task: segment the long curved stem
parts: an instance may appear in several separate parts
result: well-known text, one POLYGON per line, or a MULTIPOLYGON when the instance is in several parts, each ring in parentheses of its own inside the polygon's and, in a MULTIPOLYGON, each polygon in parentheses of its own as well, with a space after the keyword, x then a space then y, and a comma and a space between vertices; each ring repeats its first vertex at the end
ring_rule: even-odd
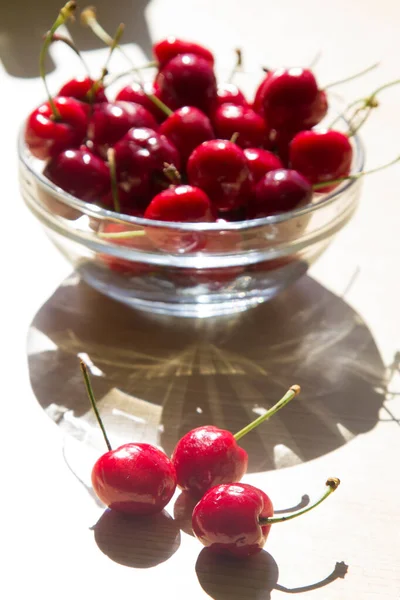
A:
POLYGON ((380 63, 378 62, 357 73, 337 81, 331 83, 323 87, 325 88, 322 89, 326 90, 338 85, 346 83, 362 76, 373 70, 378 67, 380 63))
POLYGON ((53 34, 52 39, 52 43, 61 42, 66 45, 77 55, 81 62, 89 78, 90 76, 90 70, 87 64, 79 50, 76 46, 72 39, 66 36, 58 34, 53 34))
POLYGON ((93 410, 104 437, 108 450, 111 452, 112 448, 106 433, 102 420, 100 416, 94 396, 86 364, 80 358, 80 366, 83 376, 86 388, 87 393, 93 410))
POLYGON ((245 435, 265 421, 269 419, 277 413, 281 409, 289 403, 293 398, 299 394, 301 390, 299 385, 296 384, 291 386, 291 387, 281 399, 263 415, 259 417, 242 429, 233 435, 236 441, 237 441, 245 435))
POLYGON ((310 505, 292 514, 286 516, 278 517, 259 518, 260 525, 270 525, 287 521, 298 517, 312 510, 324 501, 337 489, 340 484, 340 480, 337 478, 329 478, 326 482, 327 489, 321 497, 317 501, 310 505))
POLYGON ((351 180, 356 180, 363 176, 372 174, 380 171, 387 168, 400 161, 400 156, 395 158, 395 159, 388 163, 367 171, 361 171, 353 175, 351 175, 324 182, 322 182, 312 185, 313 189, 317 191, 322 188, 333 185, 338 184, 344 181, 351 180))
POLYGON ((237 72, 242 66, 243 62, 243 58, 242 51, 239 47, 235 49, 236 57, 236 61, 234 66, 227 80, 230 84, 233 81, 234 77, 237 72))

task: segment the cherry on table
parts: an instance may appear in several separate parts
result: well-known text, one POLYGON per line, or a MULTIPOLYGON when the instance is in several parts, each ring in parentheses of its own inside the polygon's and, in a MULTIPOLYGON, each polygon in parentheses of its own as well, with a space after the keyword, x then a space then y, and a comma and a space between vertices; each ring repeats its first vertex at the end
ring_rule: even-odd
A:
POLYGON ((185 106, 172 113, 160 126, 159 133, 165 135, 173 144, 177 149, 181 157, 183 163, 185 163, 195 148, 205 141, 216 138, 209 118, 201 111, 197 108, 193 107, 185 106))
POLYGON ((241 90, 234 84, 230 82, 224 83, 217 83, 217 90, 216 105, 219 106, 223 104, 227 103, 244 106, 250 106, 241 90))
POLYGON ((186 54, 192 54, 201 57, 205 60, 213 67, 214 61, 214 56, 208 49, 201 45, 196 43, 180 39, 173 36, 169 36, 153 45, 153 53, 158 62, 159 69, 161 69, 172 59, 179 55, 186 54))
POLYGON ((76 197, 86 202, 101 202, 102 197, 110 191, 110 175, 109 168, 103 160, 91 152, 84 146, 79 149, 71 149, 61 152, 49 161, 44 170, 44 175, 56 185, 76 197))
POLYGON ((283 165, 280 159, 272 152, 261 148, 246 148, 244 151, 252 177, 254 183, 257 183, 267 172, 283 168, 283 165))
POLYGON ((252 219, 260 218, 293 210, 294 209, 307 204, 312 200, 313 190, 311 183, 300 173, 291 169, 279 169, 268 172, 259 180, 254 189, 254 194, 249 205, 249 218, 252 219))
POLYGON ((248 106, 229 103, 225 103, 220 105, 213 114, 212 121, 216 136, 222 139, 231 139, 234 134, 238 134, 235 141, 237 145, 243 148, 262 146, 267 142, 268 129, 264 119, 248 106))
POLYGON ((190 431, 179 440, 172 454, 172 459, 177 475, 177 484, 182 490, 190 492, 195 496, 200 496, 214 486, 224 483, 239 481, 246 472, 248 461, 247 452, 237 444, 237 441, 263 422, 269 419, 294 398, 300 391, 299 385, 293 385, 278 403, 277 403, 264 414, 235 434, 211 425, 199 427, 190 431))
POLYGON ((198 108, 208 114, 215 103, 217 92, 216 79, 212 66, 206 59, 194 54, 180 54, 171 59, 158 74, 156 78, 156 84, 159 89, 159 96, 164 103, 172 110, 185 106, 192 106, 198 108))
POLYGON ((129 443, 112 450, 97 408, 85 363, 81 360, 81 368, 89 398, 108 448, 108 452, 102 455, 96 462, 92 470, 92 483, 94 491, 101 501, 111 509, 119 512, 134 515, 148 515, 161 512, 171 499, 176 488, 176 476, 174 468, 167 455, 157 448, 147 443, 129 443))
POLYGON ((98 82, 87 76, 83 76, 74 78, 63 85, 59 91, 58 96, 71 97, 86 103, 102 103, 108 101, 103 83, 102 82, 98 82))
POLYGON ((198 540, 213 553, 233 556, 237 558, 246 558, 260 552, 265 545, 272 525, 293 519, 310 511, 324 501, 340 485, 340 480, 336 478, 329 478, 326 482, 326 490, 319 500, 308 506, 286 516, 273 517, 273 506, 270 498, 265 492, 249 484, 237 483, 218 485, 209 490, 194 508, 192 518, 193 531, 198 540))
POLYGON ((252 187, 250 172, 244 151, 235 144, 229 141, 218 139, 204 142, 193 151, 187 163, 187 172, 189 183, 202 189, 206 192, 218 211, 231 211, 247 204, 251 195, 252 187))

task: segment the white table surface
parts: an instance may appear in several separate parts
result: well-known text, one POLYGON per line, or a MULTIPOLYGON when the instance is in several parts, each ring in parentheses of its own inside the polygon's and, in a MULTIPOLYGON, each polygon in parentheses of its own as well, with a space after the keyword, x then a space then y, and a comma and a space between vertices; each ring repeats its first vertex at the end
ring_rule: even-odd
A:
MULTIPOLYGON (((220 324, 151 320, 105 299, 78 282, 64 258, 54 249, 19 197, 15 139, 22 119, 44 96, 42 85, 35 75, 38 42, 59 8, 55 0, 33 4, 17 0, 0 7, 1 170, 3 194, 1 330, 2 334, 1 507, 2 573, 0 579, 0 597, 9 600, 39 596, 43 599, 96 598, 250 599, 285 598, 289 592, 308 599, 400 599, 400 528, 398 459, 400 449, 400 378, 389 370, 400 344, 399 289, 399 165, 365 180, 359 212, 302 281, 273 302, 220 324), (114 442, 149 439, 170 451, 178 436, 196 424, 209 421, 235 430, 250 420, 258 408, 270 405, 291 383, 300 383, 304 389, 296 404, 242 442, 252 456, 246 481, 266 489, 278 509, 296 505, 304 494, 317 497, 327 476, 340 476, 343 485, 327 503, 301 519, 273 528, 264 553, 243 567, 209 559, 197 541, 165 516, 138 531, 116 529, 102 518, 103 509, 94 501, 89 485, 91 463, 103 446, 86 404, 76 356, 85 352, 95 367, 94 385, 114 442), (134 408, 136 422, 123 417, 134 408)), ((146 51, 152 41, 172 33, 205 43, 216 53, 220 65, 229 66, 235 46, 244 48, 246 65, 308 64, 319 49, 323 53, 316 69, 321 86, 381 60, 381 68, 339 90, 349 100, 366 94, 382 83, 399 77, 400 38, 398 34, 400 4, 394 0, 318 1, 160 0, 128 2, 98 2, 99 15, 109 30, 126 21, 126 43, 137 40, 146 51)), ((400 155, 400 86, 382 93, 381 104, 362 132, 370 168, 400 155)), ((79 67, 67 49, 53 48, 52 55, 56 68, 48 78, 53 90, 79 67)), ((77 35, 92 66, 100 66, 105 55, 85 31, 77 35)), ((138 46, 126 45, 132 56, 142 59, 138 46)), ((173 516, 173 502, 166 509, 173 516)))

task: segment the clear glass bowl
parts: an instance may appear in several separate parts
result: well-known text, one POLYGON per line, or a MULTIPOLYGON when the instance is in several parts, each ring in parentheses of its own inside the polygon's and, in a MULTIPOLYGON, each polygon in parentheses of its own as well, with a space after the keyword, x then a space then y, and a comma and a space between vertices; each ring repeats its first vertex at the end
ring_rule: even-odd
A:
MULTIPOLYGON (((361 179, 346 181, 328 195, 317 194, 312 203, 302 208, 276 216, 236 223, 174 224, 121 215, 81 201, 52 184, 42 173, 43 163, 33 157, 27 149, 21 132, 19 139, 19 169, 22 194, 27 206, 42 224, 54 244, 67 258, 82 278, 98 291, 132 307, 157 313, 203 317, 242 311, 272 298, 302 276, 354 214, 360 196, 361 179), (105 239, 104 233, 122 231, 136 232, 128 239, 105 239)), ((358 172, 363 169, 364 153, 359 137, 353 136, 354 154, 352 173, 358 172)))

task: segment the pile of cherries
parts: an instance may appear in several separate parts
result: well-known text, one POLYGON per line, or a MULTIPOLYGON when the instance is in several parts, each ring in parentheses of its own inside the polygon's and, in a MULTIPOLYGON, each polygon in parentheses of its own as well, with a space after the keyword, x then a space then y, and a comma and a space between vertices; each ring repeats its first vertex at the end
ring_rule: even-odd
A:
POLYGON ((136 517, 145 517, 161 512, 172 498, 177 486, 193 499, 192 531, 202 544, 217 554, 226 554, 244 558, 260 552, 266 542, 271 525, 289 520, 311 510, 331 494, 341 482, 336 478, 327 479, 325 492, 318 501, 289 515, 274 517, 272 502, 265 492, 251 485, 239 482, 247 471, 248 457, 246 451, 237 444, 238 440, 286 406, 300 391, 299 385, 293 385, 275 405, 254 421, 235 434, 211 425, 199 427, 189 432, 179 440, 170 459, 163 451, 147 443, 127 443, 113 450, 109 441, 96 404, 86 364, 81 360, 81 367, 88 395, 107 444, 108 451, 97 460, 92 470, 92 485, 97 496, 110 510, 136 517))
MULTIPOLYGON (((26 145, 34 156, 45 161, 44 173, 54 184, 83 201, 97 204, 123 214, 174 222, 242 221, 289 211, 311 202, 314 192, 328 192, 349 176, 353 157, 351 138, 354 131, 343 133, 337 130, 316 128, 328 111, 327 91, 320 89, 312 70, 305 68, 282 68, 266 71, 253 99, 246 98, 234 82, 217 82, 214 70, 214 56, 209 50, 198 44, 170 37, 154 45, 153 50, 157 72, 152 84, 142 84, 138 68, 131 71, 136 80, 119 90, 114 99, 108 97, 106 68, 100 78, 95 80, 88 76, 71 79, 52 97, 29 115, 25 131, 26 145)), ((46 38, 41 55, 41 69, 44 77, 44 57, 50 44, 61 38, 54 33, 75 11, 75 2, 67 2, 46 38)), ((84 11, 86 25, 99 27, 93 9, 84 11)), ((118 45, 121 31, 110 43, 112 52, 118 45)))

